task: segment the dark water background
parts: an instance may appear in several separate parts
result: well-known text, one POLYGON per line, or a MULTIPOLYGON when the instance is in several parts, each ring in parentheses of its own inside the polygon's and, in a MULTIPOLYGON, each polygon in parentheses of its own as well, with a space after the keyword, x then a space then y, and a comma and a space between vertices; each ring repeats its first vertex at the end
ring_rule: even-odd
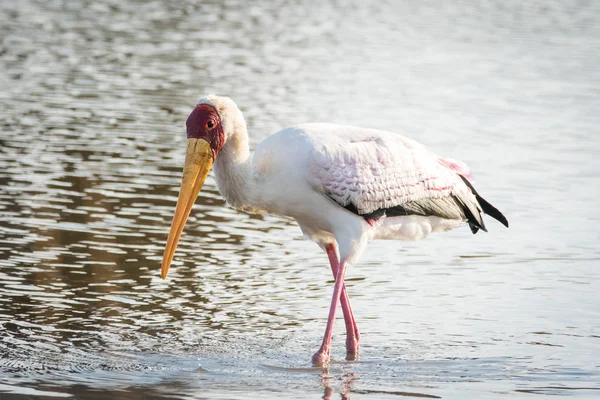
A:
POLYGON ((557 395, 600 398, 600 237, 598 203, 600 180, 600 3, 593 1, 378 2, 108 1, 19 1, 0 1, 0 399, 55 398, 315 399, 324 398, 381 399, 407 397, 458 399, 536 398, 557 395), (185 147, 184 120, 197 98, 211 92, 230 95, 245 113, 253 146, 278 128, 302 122, 337 122, 392 130, 421 141, 439 153, 466 161, 472 168, 479 191, 509 217, 510 230, 490 220, 488 234, 473 235, 465 228, 415 243, 373 242, 360 264, 349 269, 347 283, 363 337, 360 361, 344 362, 343 323, 334 332, 333 364, 328 371, 312 368, 309 361, 323 334, 332 285, 327 259, 289 220, 244 215, 226 207, 210 177, 188 223, 167 282, 159 278, 159 265, 177 194, 185 147))

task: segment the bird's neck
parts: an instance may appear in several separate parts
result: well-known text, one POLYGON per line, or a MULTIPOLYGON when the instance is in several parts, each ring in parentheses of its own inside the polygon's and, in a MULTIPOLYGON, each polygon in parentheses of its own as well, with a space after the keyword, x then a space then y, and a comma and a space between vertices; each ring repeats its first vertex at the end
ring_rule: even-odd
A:
POLYGON ((240 126, 235 133, 227 141, 223 147, 219 152, 214 165, 214 169, 218 187, 220 192, 228 203, 235 208, 250 212, 254 211, 255 195, 255 185, 250 156, 250 152, 248 142, 248 135, 245 126, 240 126))

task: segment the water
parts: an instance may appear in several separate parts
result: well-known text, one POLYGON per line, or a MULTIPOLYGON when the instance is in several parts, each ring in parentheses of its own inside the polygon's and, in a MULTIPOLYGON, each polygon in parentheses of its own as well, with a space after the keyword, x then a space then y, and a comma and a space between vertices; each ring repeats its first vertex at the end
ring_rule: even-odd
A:
POLYGON ((597 2, 459 2, 444 6, 437 2, 273 2, 268 5, 242 2, 42 1, 0 2, 0 101, 0 399, 27 397, 248 399, 305 398, 379 399, 404 397, 500 399, 559 395, 600 398, 600 236, 598 207, 600 155, 600 7, 597 2), (471 235, 467 227, 415 243, 373 242, 360 263, 349 270, 347 284, 363 337, 360 361, 345 362, 343 323, 335 327, 332 366, 327 372, 309 365, 323 333, 332 286, 327 258, 288 220, 244 215, 225 207, 210 176, 188 223, 167 282, 159 279, 159 266, 177 194, 185 146, 184 120, 198 96, 212 92, 231 95, 246 115, 252 146, 279 128, 297 123, 325 121, 389 129, 414 138, 442 154, 463 160, 471 165, 479 192, 508 216, 510 230, 489 219, 489 233, 471 235))

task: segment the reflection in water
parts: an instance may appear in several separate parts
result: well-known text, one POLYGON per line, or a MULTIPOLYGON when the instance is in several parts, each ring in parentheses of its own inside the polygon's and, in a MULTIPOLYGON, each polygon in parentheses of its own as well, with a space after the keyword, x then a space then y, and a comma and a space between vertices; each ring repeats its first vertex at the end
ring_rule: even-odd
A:
MULTIPOLYGON (((352 372, 344 373, 341 377, 341 382, 339 385, 340 398, 344 400, 349 400, 351 392, 354 391, 354 382, 359 378, 358 375, 352 372)), ((327 369, 323 371, 322 378, 322 384, 324 387, 324 392, 323 399, 328 400, 332 399, 332 396, 335 392, 334 388, 330 385, 331 381, 334 377, 329 374, 329 370, 327 369)))
MULTIPOLYGON (((431 2, 352 2, 346 5, 275 2, 261 4, 214 1, 41 2, 25 0, 0 3, 1 126, 0 156, 0 394, 91 397, 100 392, 122 398, 217 398, 275 398, 284 393, 290 398, 330 398, 463 397, 501 398, 528 393, 598 397, 597 343, 600 338, 597 199, 600 108, 597 2, 526 4, 515 1, 442 5, 431 2), (417 243, 374 242, 360 264, 349 271, 347 285, 363 334, 362 360, 345 363, 341 352, 325 375, 308 364, 313 344, 320 340, 332 284, 326 257, 287 220, 243 215, 225 207, 211 176, 190 218, 168 281, 159 280, 159 264, 178 190, 185 143, 184 120, 197 97, 211 91, 232 96, 246 116, 253 145, 281 127, 303 122, 324 121, 369 126, 401 132, 471 165, 480 190, 501 205, 514 226, 471 237, 467 229, 417 243)), ((333 340, 343 344, 341 324, 333 340)))

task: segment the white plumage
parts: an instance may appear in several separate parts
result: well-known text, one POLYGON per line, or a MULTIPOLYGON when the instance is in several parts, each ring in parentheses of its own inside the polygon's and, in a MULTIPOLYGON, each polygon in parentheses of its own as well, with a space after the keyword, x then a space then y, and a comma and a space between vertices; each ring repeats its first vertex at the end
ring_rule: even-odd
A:
MULTIPOLYGON (((231 99, 211 95, 200 100, 197 107, 213 107, 220 119, 223 143, 214 161, 214 168, 219 190, 230 205, 243 211, 254 213, 268 213, 290 217, 296 220, 305 235, 327 251, 336 280, 329 321, 323 344, 312 360, 319 364, 328 360, 332 325, 337 303, 340 298, 347 326, 348 353, 356 353, 358 349, 358 333, 343 284, 345 266, 356 262, 370 239, 418 240, 433 232, 450 230, 468 222, 473 232, 485 228, 482 218, 484 211, 508 226, 502 214, 479 196, 469 181, 469 170, 464 163, 437 155, 416 141, 385 131, 329 124, 304 124, 284 129, 268 137, 258 146, 254 155, 250 156, 246 126, 241 113, 231 99)), ((194 111, 188 120, 188 132, 213 144, 212 130, 203 126, 204 117, 194 116, 194 111)))
POLYGON ((323 247, 330 242, 337 242, 341 256, 353 264, 361 254, 368 239, 419 240, 432 232, 443 231, 460 226, 467 220, 462 205, 448 200, 454 196, 462 199, 465 206, 481 221, 481 208, 474 196, 457 171, 468 177, 468 169, 465 164, 436 155, 417 142, 390 132, 329 124, 304 124, 284 129, 266 138, 257 148, 250 167, 253 173, 250 179, 253 187, 244 203, 253 205, 258 211, 293 217, 307 236, 323 247), (425 207, 419 215, 387 216, 382 210, 416 204, 425 207), (382 214, 369 220, 360 215, 382 214))
POLYGON ((380 209, 390 208, 411 201, 415 201, 424 198, 442 198, 458 190, 465 192, 469 191, 456 173, 440 163, 440 157, 430 152, 422 145, 414 141, 389 132, 325 124, 313 124, 300 126, 311 139, 307 144, 314 151, 310 165, 311 173, 309 177, 316 187, 323 187, 323 193, 343 205, 353 204, 360 214, 368 214, 380 209))

